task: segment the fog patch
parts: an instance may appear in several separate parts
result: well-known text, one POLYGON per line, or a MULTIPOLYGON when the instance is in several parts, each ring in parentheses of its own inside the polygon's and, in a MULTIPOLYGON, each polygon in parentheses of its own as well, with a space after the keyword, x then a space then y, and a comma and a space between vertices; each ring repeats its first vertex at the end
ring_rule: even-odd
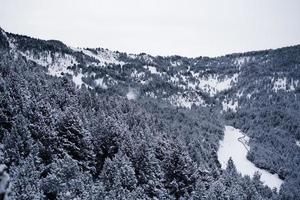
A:
POLYGON ((129 88, 129 90, 127 94, 126 95, 127 99, 130 100, 135 100, 137 98, 138 94, 136 90, 131 88, 129 88))

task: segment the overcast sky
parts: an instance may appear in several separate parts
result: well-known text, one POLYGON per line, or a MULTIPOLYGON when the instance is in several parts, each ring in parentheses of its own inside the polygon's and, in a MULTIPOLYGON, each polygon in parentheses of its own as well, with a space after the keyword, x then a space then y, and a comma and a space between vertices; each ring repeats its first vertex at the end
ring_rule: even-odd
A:
POLYGON ((23 34, 44 39, 59 39, 68 45, 76 47, 100 47, 132 53, 146 52, 155 55, 180 55, 192 57, 199 56, 217 56, 230 53, 281 47, 291 45, 300 44, 300 0, 0 0, 0 26, 8 32, 23 34))

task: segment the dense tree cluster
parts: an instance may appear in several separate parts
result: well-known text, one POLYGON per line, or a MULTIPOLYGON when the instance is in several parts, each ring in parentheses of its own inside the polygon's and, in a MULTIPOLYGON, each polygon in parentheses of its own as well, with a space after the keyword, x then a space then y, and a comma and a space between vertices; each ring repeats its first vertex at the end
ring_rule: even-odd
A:
POLYGON ((2 52, 0 65, 1 83, 1 106, 0 110, 1 124, 1 166, 5 165, 7 169, 1 168, 2 176, 9 176, 9 187, 4 187, 1 180, 1 195, 14 199, 71 199, 75 198, 86 199, 215 199, 231 198, 248 199, 272 198, 275 194, 258 180, 252 180, 248 177, 243 178, 235 171, 233 163, 228 164, 229 168, 224 172, 219 169, 217 160, 213 154, 217 148, 216 142, 221 136, 221 125, 214 123, 200 115, 200 111, 195 112, 165 107, 163 111, 155 107, 156 102, 133 102, 121 97, 97 93, 84 87, 78 90, 69 78, 55 78, 46 74, 44 69, 32 62, 28 62, 21 57, 13 58, 7 52, 2 52), (206 140, 202 143, 196 141, 202 138, 206 140))
MULTIPOLYGON (((18 35, 5 33, 0 29, 0 199, 182 199, 254 199, 300 199, 300 149, 294 142, 300 139, 299 86, 292 92, 285 90, 273 91, 271 78, 287 77, 287 82, 300 79, 300 46, 267 51, 236 54, 215 58, 187 58, 178 56, 164 57, 142 54, 131 56, 125 53, 115 52, 124 65, 110 63, 102 67, 98 67, 99 61, 93 57, 71 49, 59 41, 44 41, 18 35), (253 178, 240 175, 230 158, 225 171, 221 169, 217 157, 219 142, 223 136, 223 126, 229 123, 242 130, 251 138, 248 159, 259 167, 278 174, 285 181, 280 191, 270 189, 260 181, 260 174, 255 174, 253 178), (38 58, 44 52, 53 57, 63 55, 73 55, 78 62, 67 68, 74 73, 93 74, 82 78, 82 87, 75 85, 70 74, 63 74, 59 77, 50 76, 47 68, 16 51, 28 51, 38 58), (216 74, 220 80, 236 73, 240 73, 238 82, 231 88, 213 96, 204 91, 190 91, 186 84, 195 82, 195 72, 206 78, 216 74), (191 109, 173 106, 166 99, 175 94, 193 95, 203 98, 207 106, 192 105, 191 109), (221 102, 225 99, 236 99, 239 92, 243 93, 238 100, 239 106, 235 112, 231 111, 225 112, 221 110, 221 102), (134 88, 139 97, 133 101, 125 98, 128 88, 134 88), (243 66, 237 67, 236 59, 242 57, 251 57, 243 66), (100 78, 110 89, 103 89, 94 82, 100 78), (156 67, 157 73, 153 73, 144 68, 148 65, 156 67), (17 50, 11 49, 8 37, 14 40, 17 50), (169 77, 178 78, 178 82, 173 84, 169 77), (144 76, 136 78, 131 76, 138 73, 144 76)), ((90 53, 105 52, 105 49, 89 49, 90 53)))
MULTIPOLYGON (((248 134, 251 138, 250 143, 251 148, 247 158, 260 168, 265 169, 273 173, 277 173, 285 181, 282 187, 282 191, 284 198, 291 199, 296 199, 300 198, 300 167, 300 148, 296 145, 296 141, 300 139, 300 100, 300 91, 298 86, 292 91, 289 83, 300 79, 300 48, 297 46, 290 48, 284 48, 272 51, 268 51, 255 54, 255 60, 244 66, 241 76, 237 85, 231 90, 238 90, 250 95, 244 95, 239 100, 239 110, 235 113, 227 113, 226 116, 228 120, 248 134), (271 79, 281 79, 286 81, 285 87, 279 90, 274 90, 274 85, 271 79)), ((231 95, 234 91, 227 91, 227 96, 231 95)))

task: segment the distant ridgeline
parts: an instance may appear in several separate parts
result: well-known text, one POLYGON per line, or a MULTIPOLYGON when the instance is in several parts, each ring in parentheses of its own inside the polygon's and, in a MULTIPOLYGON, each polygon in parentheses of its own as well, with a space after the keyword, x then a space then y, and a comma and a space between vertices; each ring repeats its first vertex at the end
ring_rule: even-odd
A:
POLYGON ((235 54, 212 58, 206 57, 191 58, 176 56, 163 57, 144 54, 129 54, 101 48, 93 49, 70 48, 58 40, 41 40, 5 32, 0 28, 0 199, 246 199, 300 199, 300 45, 278 49, 235 54), (263 184, 258 173, 252 178, 241 175, 230 158, 226 169, 222 169, 217 157, 219 142, 223 137, 225 124, 241 129, 249 138, 250 151, 246 157, 258 167, 279 175, 284 182, 279 190, 269 188, 263 184))

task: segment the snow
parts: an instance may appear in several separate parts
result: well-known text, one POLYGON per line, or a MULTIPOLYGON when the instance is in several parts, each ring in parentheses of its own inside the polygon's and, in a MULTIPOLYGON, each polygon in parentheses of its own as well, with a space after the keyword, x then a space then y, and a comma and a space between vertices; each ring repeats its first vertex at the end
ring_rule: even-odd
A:
POLYGON ((295 91, 295 88, 299 86, 298 85, 299 81, 297 80, 294 81, 292 78, 290 88, 289 90, 291 91, 295 91))
POLYGON ((283 78, 272 79, 273 84, 273 88, 272 89, 276 92, 278 92, 278 90, 284 90, 288 92, 295 91, 295 88, 299 86, 298 85, 299 81, 297 80, 293 80, 292 78, 289 82, 286 77, 281 77, 283 78))
POLYGON ((224 111, 228 111, 230 110, 234 112, 236 112, 238 107, 238 101, 235 101, 231 99, 232 100, 227 101, 229 100, 224 100, 222 103, 223 109, 224 111))
POLYGON ((0 172, 2 172, 7 168, 6 165, 2 164, 0 164, 0 172))
POLYGON ((90 75, 91 77, 95 77, 96 75, 96 73, 95 72, 91 72, 90 75))
POLYGON ((175 76, 171 76, 170 79, 170 81, 174 83, 179 82, 179 78, 175 76))
MULTIPOLYGON (((193 77, 193 79, 189 76, 184 75, 180 74, 176 74, 172 76, 167 81, 173 84, 176 84, 176 86, 181 88, 185 90, 190 89, 194 91, 200 90, 207 93, 212 97, 218 93, 222 91, 230 89, 233 85, 233 84, 237 82, 238 77, 239 73, 236 73, 230 76, 223 76, 222 78, 217 74, 211 74, 207 76, 200 76, 199 72, 195 73, 194 71, 190 71, 193 77)), ((156 73, 156 69, 152 69, 152 73, 156 73)))
POLYGON ((300 141, 296 140, 296 144, 299 148, 300 146, 300 141))
POLYGON ((128 54, 127 56, 132 59, 136 59, 137 57, 137 55, 135 54, 128 54))
POLYGON ((196 89, 197 84, 192 82, 188 82, 188 88, 190 88, 194 90, 196 89))
POLYGON ((71 48, 75 51, 81 52, 88 56, 89 56, 96 59, 100 63, 97 65, 102 66, 104 66, 108 64, 117 64, 121 65, 121 66, 125 64, 124 62, 120 61, 117 60, 118 55, 115 52, 108 50, 103 49, 99 50, 94 50, 98 53, 94 53, 94 52, 87 49, 83 49, 77 48, 79 49, 73 48, 71 48))
POLYGON ((81 71, 80 74, 79 72, 76 76, 75 73, 72 77, 72 81, 75 83, 76 87, 81 88, 82 85, 84 85, 88 88, 92 88, 91 89, 93 88, 87 84, 83 82, 82 78, 84 77, 84 73, 83 75, 81 71))
POLYGON ((70 191, 67 191, 66 194, 66 196, 71 196, 71 195, 70 191))
POLYGON ((134 78, 141 78, 145 77, 145 73, 143 72, 139 72, 139 74, 135 68, 134 72, 131 73, 133 74, 129 75, 134 78))
POLYGON ((148 96, 148 97, 156 99, 158 97, 153 93, 155 92, 146 92, 146 96, 148 96))
POLYGON ((279 178, 277 174, 272 174, 265 170, 258 168, 246 158, 247 153, 250 148, 248 145, 249 138, 245 135, 238 129, 231 126, 225 126, 224 139, 220 141, 220 145, 219 149, 217 153, 218 159, 221 164, 222 169, 226 169, 226 166, 229 158, 231 157, 238 171, 243 175, 249 175, 251 178, 257 170, 261 175, 261 181, 266 185, 271 188, 275 188, 279 189, 283 181, 279 178), (243 140, 240 139, 243 138, 243 140))
MULTIPOLYGON (((216 74, 212 74, 205 76, 201 76, 199 72, 195 73, 194 71, 190 71, 190 74, 191 72, 193 78, 191 80, 191 76, 185 75, 179 73, 169 77, 167 81, 172 84, 175 84, 177 88, 178 87, 184 89, 182 90, 186 90, 188 89, 192 91, 201 91, 207 93, 212 97, 218 93, 222 91, 230 89, 233 85, 237 82, 239 74, 237 73, 234 74, 230 76, 225 76, 221 77, 220 75, 216 74)), ((156 68, 152 69, 152 73, 157 73, 156 68)), ((147 67, 143 67, 147 69, 149 68, 147 67)))
POLYGON ((205 78, 203 78, 199 79, 199 82, 198 87, 202 88, 204 91, 209 93, 211 97, 212 96, 213 96, 217 93, 231 88, 232 86, 232 82, 234 83, 237 81, 238 75, 237 73, 230 77, 227 77, 221 80, 217 75, 211 75, 205 78))
POLYGON ((236 58, 235 63, 236 65, 241 66, 245 64, 247 62, 249 62, 250 58, 251 57, 245 56, 241 57, 236 58))
POLYGON ((144 66, 144 68, 149 70, 151 74, 157 74, 161 75, 161 73, 157 71, 156 67, 152 66, 144 66))
POLYGON ((195 73, 194 71, 190 71, 190 73, 191 73, 193 77, 199 77, 200 73, 199 72, 195 73))
POLYGON ((17 50, 17 48, 14 42, 14 39, 11 39, 7 37, 8 39, 9 44, 10 52, 16 52, 17 50))
POLYGON ((135 100, 137 96, 137 95, 134 90, 130 88, 127 94, 126 95, 127 99, 130 100, 135 100))
POLYGON ((273 89, 274 90, 277 92, 277 91, 283 89, 281 90, 286 90, 286 83, 287 81, 285 76, 284 78, 280 78, 276 79, 273 83, 274 84, 273 89))
POLYGON ((131 73, 130 77, 134 78, 135 80, 135 81, 139 82, 143 85, 147 83, 149 80, 149 79, 146 81, 142 79, 145 79, 145 72, 138 72, 135 68, 134 72, 131 73))
MULTIPOLYGON (((82 81, 82 79, 84 76, 81 72, 76 75, 75 76, 74 72, 71 70, 67 68, 77 64, 79 63, 76 60, 73 56, 68 54, 52 53, 49 51, 45 51, 41 52, 38 54, 34 54, 33 52, 29 51, 21 52, 20 50, 20 54, 24 56, 28 60, 30 60, 42 66, 47 67, 48 67, 48 74, 52 76, 60 77, 64 74, 68 74, 73 75, 72 80, 76 85, 77 87, 81 87, 82 85, 83 84, 90 88, 90 86, 89 86, 82 81)), ((95 75, 95 73, 91 75, 95 75)))
POLYGON ((34 53, 29 51, 24 51, 26 52, 20 52, 25 58, 26 56, 26 59, 34 62, 42 66, 46 66, 45 67, 49 65, 52 61, 52 60, 51 56, 49 52, 44 52, 37 55, 34 55, 34 53))
POLYGON ((237 97, 240 98, 243 96, 243 91, 240 91, 237 93, 237 97))
POLYGON ((104 78, 99 78, 95 80, 95 84, 101 88, 103 89, 107 89, 108 87, 105 83, 103 79, 104 78))
POLYGON ((137 59, 149 65, 155 64, 153 57, 147 54, 143 54, 143 53, 141 54, 136 55, 138 54, 132 54, 131 53, 127 54, 128 57, 132 59, 137 59))
POLYGON ((49 75, 60 77, 62 76, 62 72, 64 74, 69 74, 73 75, 72 71, 67 68, 74 65, 74 64, 78 64, 78 63, 74 57, 68 54, 52 53, 48 51, 41 52, 38 54, 34 54, 34 53, 30 51, 26 51, 24 52, 19 52, 28 60, 30 60, 42 66, 47 67, 48 67, 48 71, 49 75))
POLYGON ((182 62, 180 61, 171 61, 170 63, 172 67, 176 67, 182 65, 182 62))
POLYGON ((195 98, 181 95, 179 94, 175 95, 174 95, 168 98, 168 100, 173 106, 186 108, 191 109, 192 105, 201 106, 199 105, 205 106, 205 101, 199 96, 195 98))
POLYGON ((83 85, 84 83, 82 80, 83 75, 84 74, 80 73, 77 75, 73 75, 72 79, 73 81, 76 85, 76 86, 81 87, 82 83, 83 85))
MULTIPOLYGON (((9 184, 9 179, 10 179, 9 175, 5 170, 7 169, 6 165, 2 164, 0 164, 0 194, 2 194, 6 192, 8 184, 9 184)), ((7 199, 5 194, 4 199, 7 199)))
POLYGON ((138 58, 142 61, 144 61, 148 64, 153 64, 154 62, 153 58, 149 55, 145 54, 142 55, 141 53, 139 56, 138 54, 138 58))

